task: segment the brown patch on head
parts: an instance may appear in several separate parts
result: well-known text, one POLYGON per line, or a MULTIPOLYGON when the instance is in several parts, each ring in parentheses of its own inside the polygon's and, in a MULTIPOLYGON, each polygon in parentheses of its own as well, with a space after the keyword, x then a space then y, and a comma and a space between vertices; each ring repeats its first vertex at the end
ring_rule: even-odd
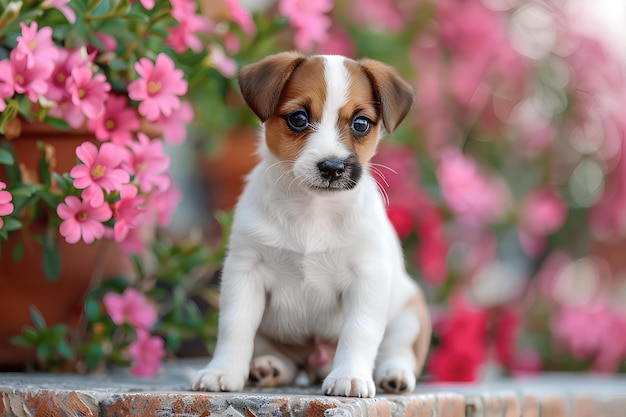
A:
POLYGON ((346 146, 355 154, 361 164, 366 163, 374 155, 380 134, 380 127, 379 122, 381 118, 381 113, 377 101, 377 97, 372 84, 369 78, 361 65, 355 61, 346 59, 345 64, 348 74, 348 81, 347 100, 344 106, 340 109, 338 120, 339 129, 345 141, 346 146), (353 121, 358 117, 365 117, 371 121, 372 125, 370 130, 366 135, 362 136, 355 135, 352 129, 353 121))
POLYGON ((294 69, 280 94, 278 102, 273 113, 265 123, 265 135, 268 148, 278 159, 292 164, 300 154, 306 142, 306 138, 311 132, 310 128, 302 132, 297 132, 291 129, 287 122, 287 117, 292 113, 299 110, 305 111, 310 123, 315 124, 321 120, 324 103, 326 99, 326 84, 324 68, 324 60, 320 57, 311 57, 304 60, 294 69))
POLYGON ((246 102, 253 112, 264 122, 273 114, 280 98, 280 94, 292 73, 305 59, 302 55, 294 52, 284 52, 266 57, 257 62, 244 66, 241 70, 239 76, 239 83, 241 92, 246 102))

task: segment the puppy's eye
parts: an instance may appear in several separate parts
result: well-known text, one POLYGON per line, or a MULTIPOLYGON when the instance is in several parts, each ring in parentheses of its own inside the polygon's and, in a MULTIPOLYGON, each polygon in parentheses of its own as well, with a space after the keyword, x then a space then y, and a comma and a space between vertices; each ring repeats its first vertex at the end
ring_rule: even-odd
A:
POLYGON ((372 123, 371 120, 364 116, 358 116, 353 120, 351 128, 354 135, 358 137, 364 136, 368 134, 371 128, 372 123))
POLYGON ((291 113, 287 116, 287 123, 291 129, 297 132, 301 132, 305 130, 309 125, 309 121, 306 112, 302 110, 298 110, 291 113))

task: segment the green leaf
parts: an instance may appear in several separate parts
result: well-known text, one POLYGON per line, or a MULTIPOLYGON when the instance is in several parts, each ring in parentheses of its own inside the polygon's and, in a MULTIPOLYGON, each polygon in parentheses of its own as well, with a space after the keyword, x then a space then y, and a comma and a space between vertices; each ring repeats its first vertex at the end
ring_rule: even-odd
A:
POLYGON ((182 339, 178 331, 172 330, 167 333, 166 338, 166 344, 168 348, 174 351, 178 350, 180 348, 182 341, 182 339))
POLYGON ((85 360, 88 368, 92 370, 97 368, 104 357, 104 353, 102 349, 101 345, 92 344, 88 348, 86 354, 85 360))
POLYGON ((39 311, 35 306, 31 305, 29 307, 29 312, 34 325, 36 329, 40 331, 46 329, 46 323, 43 317, 39 311))
POLYGON ((41 181, 44 187, 47 189, 50 187, 51 183, 50 165, 49 164, 46 157, 46 154, 43 142, 39 141, 37 144, 38 149, 42 150, 38 165, 38 170, 41 181))
POLYGON ((29 342, 30 346, 32 346, 36 345, 39 339, 39 334, 37 330, 30 326, 25 326, 22 328, 22 332, 25 339, 29 342))
POLYGON ((129 257, 134 266, 139 276, 139 279, 143 279, 145 275, 145 273, 141 259, 137 255, 133 255, 129 257))
POLYGON ((4 218, 4 224, 3 229, 4 229, 8 232, 10 232, 18 230, 22 228, 23 227, 22 223, 18 220, 14 218, 10 217, 6 217, 8 218, 4 218))
POLYGON ((51 350, 50 346, 44 343, 45 344, 40 344, 37 348, 36 354, 38 359, 42 362, 45 362, 50 358, 51 354, 51 350))
POLYGON ((17 336, 10 338, 10 343, 15 346, 22 347, 29 347, 32 345, 31 344, 25 337, 21 336, 17 336))
POLYGON ((4 111, 0 112, 0 132, 4 134, 4 128, 6 124, 10 121, 14 119, 18 112, 19 104, 17 100, 9 100, 6 104, 4 111))
POLYGON ((13 154, 9 151, 5 149, 0 149, 0 164, 7 165, 14 165, 15 161, 13 154))
POLYGON ((91 321, 93 321, 101 315, 100 304, 99 302, 93 299, 87 299, 85 303, 85 311, 87 315, 87 318, 91 321))
POLYGON ((11 258, 13 262, 17 262, 22 259, 24 252, 25 246, 23 241, 18 241, 16 245, 14 247, 11 252, 11 258))
POLYGON ((56 281, 59 277, 61 272, 61 260, 55 230, 49 227, 44 234, 42 243, 43 245, 43 263, 44 273, 47 279, 52 282, 56 281))
MULTIPOLYGON (((8 164, 4 165, 4 169, 7 175, 9 184, 16 184, 21 183, 21 172, 18 164, 14 163, 12 164, 8 164)), ((10 153, 14 161, 16 160, 14 152, 8 140, 3 140, 5 141, 0 140, 0 149, 10 153)))
POLYGON ((13 198, 28 197, 32 196, 37 190, 37 187, 33 184, 21 184, 11 189, 11 192, 13 196, 13 198))
POLYGON ((52 174, 54 180, 57 184, 63 193, 63 195, 68 195, 72 193, 73 187, 73 181, 67 172, 64 176, 54 172, 52 174))
POLYGON ((70 128, 69 124, 64 120, 50 117, 45 117, 44 122, 49 126, 59 130, 69 130, 70 128))
POLYGON ((64 358, 70 360, 74 359, 74 353, 64 337, 64 338, 60 340, 57 344, 56 349, 59 355, 64 358))

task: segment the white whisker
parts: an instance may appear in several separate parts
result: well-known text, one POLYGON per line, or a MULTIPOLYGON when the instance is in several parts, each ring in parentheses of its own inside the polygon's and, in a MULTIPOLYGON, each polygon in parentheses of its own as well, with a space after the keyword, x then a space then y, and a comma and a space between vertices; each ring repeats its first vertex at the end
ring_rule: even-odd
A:
POLYGON ((370 162, 369 165, 379 167, 384 168, 397 175, 398 173, 397 171, 390 167, 386 165, 377 163, 370 162))
MULTIPOLYGON (((371 170, 378 175, 383 182, 386 187, 389 187, 389 183, 387 181, 385 176, 380 169, 379 169, 375 167, 370 167, 371 170)), ((379 182, 377 181, 376 181, 377 183, 379 182)))

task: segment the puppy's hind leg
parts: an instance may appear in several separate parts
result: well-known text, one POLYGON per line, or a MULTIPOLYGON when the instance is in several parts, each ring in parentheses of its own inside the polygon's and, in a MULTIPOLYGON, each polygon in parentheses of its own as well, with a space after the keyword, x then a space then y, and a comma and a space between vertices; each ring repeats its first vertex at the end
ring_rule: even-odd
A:
POLYGON ((272 342, 258 334, 255 341, 255 351, 250 368, 249 381, 250 385, 261 387, 272 387, 280 385, 287 385, 293 383, 298 371, 297 366, 294 361, 282 353, 274 346, 272 342))
POLYGON ((374 375, 376 385, 388 393, 397 394, 411 393, 414 389, 416 382, 416 376, 420 374, 427 355, 431 336, 431 324, 426 304, 422 294, 418 293, 414 298, 409 301, 402 312, 390 322, 385 331, 384 337, 379 349, 374 375))

